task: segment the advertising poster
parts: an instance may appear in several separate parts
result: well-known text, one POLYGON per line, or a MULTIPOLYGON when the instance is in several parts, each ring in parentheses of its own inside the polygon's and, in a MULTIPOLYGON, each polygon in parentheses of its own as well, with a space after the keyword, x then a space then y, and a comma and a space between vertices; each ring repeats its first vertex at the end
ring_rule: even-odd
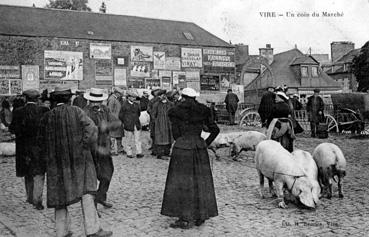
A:
POLYGON ((231 86, 232 92, 236 94, 238 97, 241 103, 245 102, 244 101, 244 85, 240 85, 232 84, 231 86))
POLYGON ((219 75, 201 75, 200 82, 200 86, 201 90, 215 91, 219 91, 220 87, 219 79, 219 75))
POLYGON ((146 62, 131 62, 130 71, 131 76, 134 77, 150 77, 151 70, 150 63, 146 62))
POLYGON ((162 89, 164 89, 168 91, 171 90, 171 77, 167 77, 163 76, 165 77, 161 77, 161 82, 162 80, 161 86, 162 84, 162 89))
POLYGON ((153 60, 153 47, 147 46, 131 46, 131 61, 142 62, 152 62, 153 60))
POLYGON ((19 66, 5 65, 0 65, 0 79, 20 79, 20 68, 19 66))
POLYGON ((9 95, 10 93, 10 91, 9 80, 0 80, 0 95, 9 95))
POLYGON ((166 57, 165 62, 165 69, 168 70, 181 70, 181 62, 179 57, 166 57))
POLYGON ((173 76, 173 87, 177 87, 179 84, 179 79, 181 76, 183 81, 183 77, 185 80, 185 72, 183 71, 174 71, 172 72, 173 76))
POLYGON ((127 86, 127 70, 124 68, 117 68, 115 69, 114 70, 114 85, 117 86, 127 86))
POLYGON ((161 86, 160 79, 158 78, 145 78, 145 88, 150 89, 154 89, 161 88, 161 86))
POLYGON ((165 52, 155 52, 153 53, 154 59, 153 63, 154 65, 154 69, 166 69, 165 66, 166 60, 165 56, 165 52))
POLYGON ((151 70, 150 77, 155 79, 159 79, 159 71, 154 69, 155 70, 151 70))
POLYGON ((96 60, 95 67, 96 65, 95 73, 95 77, 96 81, 112 81, 113 79, 113 73, 112 60, 96 60))
POLYGON ((127 82, 128 89, 129 88, 140 88, 144 89, 145 87, 145 79, 143 78, 129 78, 127 82))
POLYGON ((198 48, 181 48, 181 53, 182 67, 191 68, 195 68, 202 67, 202 50, 198 48))
POLYGON ((200 72, 198 71, 186 71, 186 81, 187 87, 189 87, 193 89, 198 92, 200 92, 200 72))
POLYGON ((30 89, 34 89, 39 90, 40 85, 39 84, 39 66, 37 65, 23 65, 21 66, 22 70, 22 82, 23 86, 22 86, 24 91, 30 89))
POLYGON ((120 56, 122 57, 118 57, 114 60, 116 60, 116 65, 126 67, 128 67, 129 62, 128 61, 129 57, 127 56, 120 56))
POLYGON ((234 68, 235 64, 234 51, 230 49, 203 49, 203 61, 204 67, 227 67, 234 68))
POLYGON ((226 90, 230 88, 230 79, 229 75, 221 75, 220 84, 221 91, 222 90, 226 90))
POLYGON ((99 59, 111 59, 111 44, 99 43, 90 43, 90 58, 99 59))
POLYGON ((14 95, 18 94, 22 94, 22 80, 9 80, 10 82, 10 94, 14 95))
POLYGON ((83 52, 61 51, 51 51, 45 50, 44 55, 45 63, 44 61, 45 69, 45 79, 50 79, 71 80, 83 80, 83 52))

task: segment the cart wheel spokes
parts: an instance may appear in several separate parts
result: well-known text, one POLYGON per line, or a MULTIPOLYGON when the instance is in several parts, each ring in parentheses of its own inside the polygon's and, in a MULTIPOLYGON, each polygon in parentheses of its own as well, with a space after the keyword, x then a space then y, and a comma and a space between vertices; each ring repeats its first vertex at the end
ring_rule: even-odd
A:
POLYGON ((334 117, 328 114, 327 116, 326 114, 326 122, 328 125, 328 132, 336 132, 338 133, 339 131, 338 124, 336 120, 335 121, 334 117))
POLYGON ((240 121, 240 127, 250 126, 255 127, 260 127, 260 129, 262 125, 261 123, 261 119, 259 115, 256 111, 249 111, 248 113, 247 111, 240 121))

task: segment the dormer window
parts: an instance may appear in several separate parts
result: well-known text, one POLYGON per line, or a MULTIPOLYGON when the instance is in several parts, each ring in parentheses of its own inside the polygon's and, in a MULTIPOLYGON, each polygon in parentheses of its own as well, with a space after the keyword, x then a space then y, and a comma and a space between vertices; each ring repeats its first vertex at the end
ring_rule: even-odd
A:
POLYGON ((301 77, 308 77, 308 67, 306 66, 301 66, 301 77))
POLYGON ((193 35, 189 32, 183 32, 184 35, 187 40, 194 40, 194 39, 193 35))
POLYGON ((312 77, 318 77, 318 67, 316 66, 312 66, 312 77))

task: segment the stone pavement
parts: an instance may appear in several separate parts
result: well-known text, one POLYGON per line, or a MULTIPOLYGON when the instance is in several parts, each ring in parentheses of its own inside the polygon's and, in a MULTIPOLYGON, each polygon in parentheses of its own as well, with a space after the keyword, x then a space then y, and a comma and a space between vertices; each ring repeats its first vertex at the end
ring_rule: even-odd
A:
MULTIPOLYGON (((167 170, 169 161, 157 160, 146 151, 144 159, 129 159, 125 156, 114 156, 115 171, 107 200, 115 206, 111 209, 106 209, 99 205, 98 209, 101 214, 103 228, 114 232, 114 236, 237 236, 369 236, 369 187, 368 183, 369 173, 368 140, 357 140, 346 137, 331 137, 326 140, 313 139, 303 135, 297 138, 296 147, 311 152, 320 143, 327 140, 334 143, 341 147, 347 159, 347 176, 343 185, 344 198, 339 200, 337 191, 331 200, 323 199, 321 205, 315 210, 300 209, 291 203, 285 210, 277 208, 277 202, 273 198, 260 199, 258 192, 258 178, 253 161, 253 152, 244 152, 240 162, 235 162, 226 157, 229 151, 225 148, 220 150, 222 161, 213 163, 213 174, 219 212, 219 216, 206 221, 204 225, 188 230, 171 229, 168 225, 176 219, 160 215, 160 211, 167 170)), ((0 158, 0 236, 55 236, 54 227, 54 213, 52 208, 38 211, 25 202, 23 179, 15 177, 14 162, 14 157, 0 158)), ((75 204, 69 208, 72 218, 72 230, 75 236, 83 236, 80 204, 75 204)), ((143 136, 148 137, 147 131, 143 136)), ((333 188, 336 191, 336 183, 333 188)))

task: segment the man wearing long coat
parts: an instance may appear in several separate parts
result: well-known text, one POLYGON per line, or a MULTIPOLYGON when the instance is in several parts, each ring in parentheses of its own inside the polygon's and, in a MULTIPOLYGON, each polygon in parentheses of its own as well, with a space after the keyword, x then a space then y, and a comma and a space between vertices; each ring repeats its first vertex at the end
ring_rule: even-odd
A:
POLYGON ((308 118, 310 122, 311 133, 311 137, 315 137, 316 135, 316 125, 324 119, 324 112, 323 114, 324 108, 324 103, 322 99, 319 95, 320 90, 318 89, 314 89, 314 94, 308 98, 306 109, 308 113, 308 118))
POLYGON ((152 145, 151 147, 152 151, 152 155, 157 155, 156 152, 157 154, 154 138, 155 140, 155 124, 152 115, 154 108, 160 99, 158 96, 158 93, 162 91, 161 89, 154 89, 156 90, 152 90, 151 93, 153 97, 149 102, 147 107, 147 111, 150 116, 149 131, 150 129, 150 137, 152 141, 152 145))
POLYGON ((159 95, 160 99, 155 105, 153 111, 152 116, 154 124, 155 129, 154 134, 154 138, 156 149, 158 159, 167 159, 162 156, 169 156, 171 146, 173 142, 171 124, 168 115, 169 110, 174 107, 174 103, 169 101, 164 93, 159 95))
POLYGON ((230 125, 235 125, 235 114, 237 110, 238 106, 239 99, 237 95, 232 92, 232 89, 229 89, 228 88, 226 98, 225 96, 226 109, 228 111, 229 115, 229 119, 230 125))
POLYGON ((274 104, 276 96, 276 95, 274 92, 274 88, 272 87, 268 87, 268 89, 266 93, 262 96, 260 104, 258 110, 259 115, 260 115, 262 126, 268 128, 269 125, 270 119, 273 115, 272 114, 274 104))
POLYGON ((51 97, 55 102, 57 106, 45 114, 42 123, 43 127, 41 128, 44 146, 43 157, 47 163, 47 204, 48 208, 55 208, 56 236, 67 236, 71 235, 70 229, 70 219, 67 207, 70 205, 81 201, 84 224, 84 228, 87 236, 111 236, 112 232, 102 230, 94 203, 94 195, 96 191, 97 181, 95 165, 90 151, 97 138, 97 128, 94 123, 86 114, 83 110, 76 106, 71 106, 70 101, 72 94, 70 89, 65 87, 58 87, 51 93, 51 97))
POLYGON ((36 103, 40 95, 38 91, 34 90, 27 90, 22 93, 26 99, 26 105, 15 110, 13 114, 13 119, 10 126, 12 131, 16 134, 16 175, 19 177, 25 177, 25 186, 27 197, 27 201, 35 206, 36 209, 40 210, 44 209, 42 202, 42 194, 44 183, 45 166, 40 160, 40 148, 38 142, 39 137, 37 132, 40 127, 40 122, 44 113, 48 111, 47 107, 40 106, 36 103))
MULTIPOLYGON (((112 93, 108 99, 107 104, 107 105, 111 113, 118 119, 119 117, 119 112, 120 112, 123 100, 122 99, 123 90, 119 88, 114 88, 114 90, 113 95, 112 93)), ((124 152, 124 149, 122 143, 122 138, 124 135, 124 131, 122 126, 120 126, 110 131, 111 140, 112 154, 117 155, 124 152), (116 147, 115 145, 116 142, 116 147)))

